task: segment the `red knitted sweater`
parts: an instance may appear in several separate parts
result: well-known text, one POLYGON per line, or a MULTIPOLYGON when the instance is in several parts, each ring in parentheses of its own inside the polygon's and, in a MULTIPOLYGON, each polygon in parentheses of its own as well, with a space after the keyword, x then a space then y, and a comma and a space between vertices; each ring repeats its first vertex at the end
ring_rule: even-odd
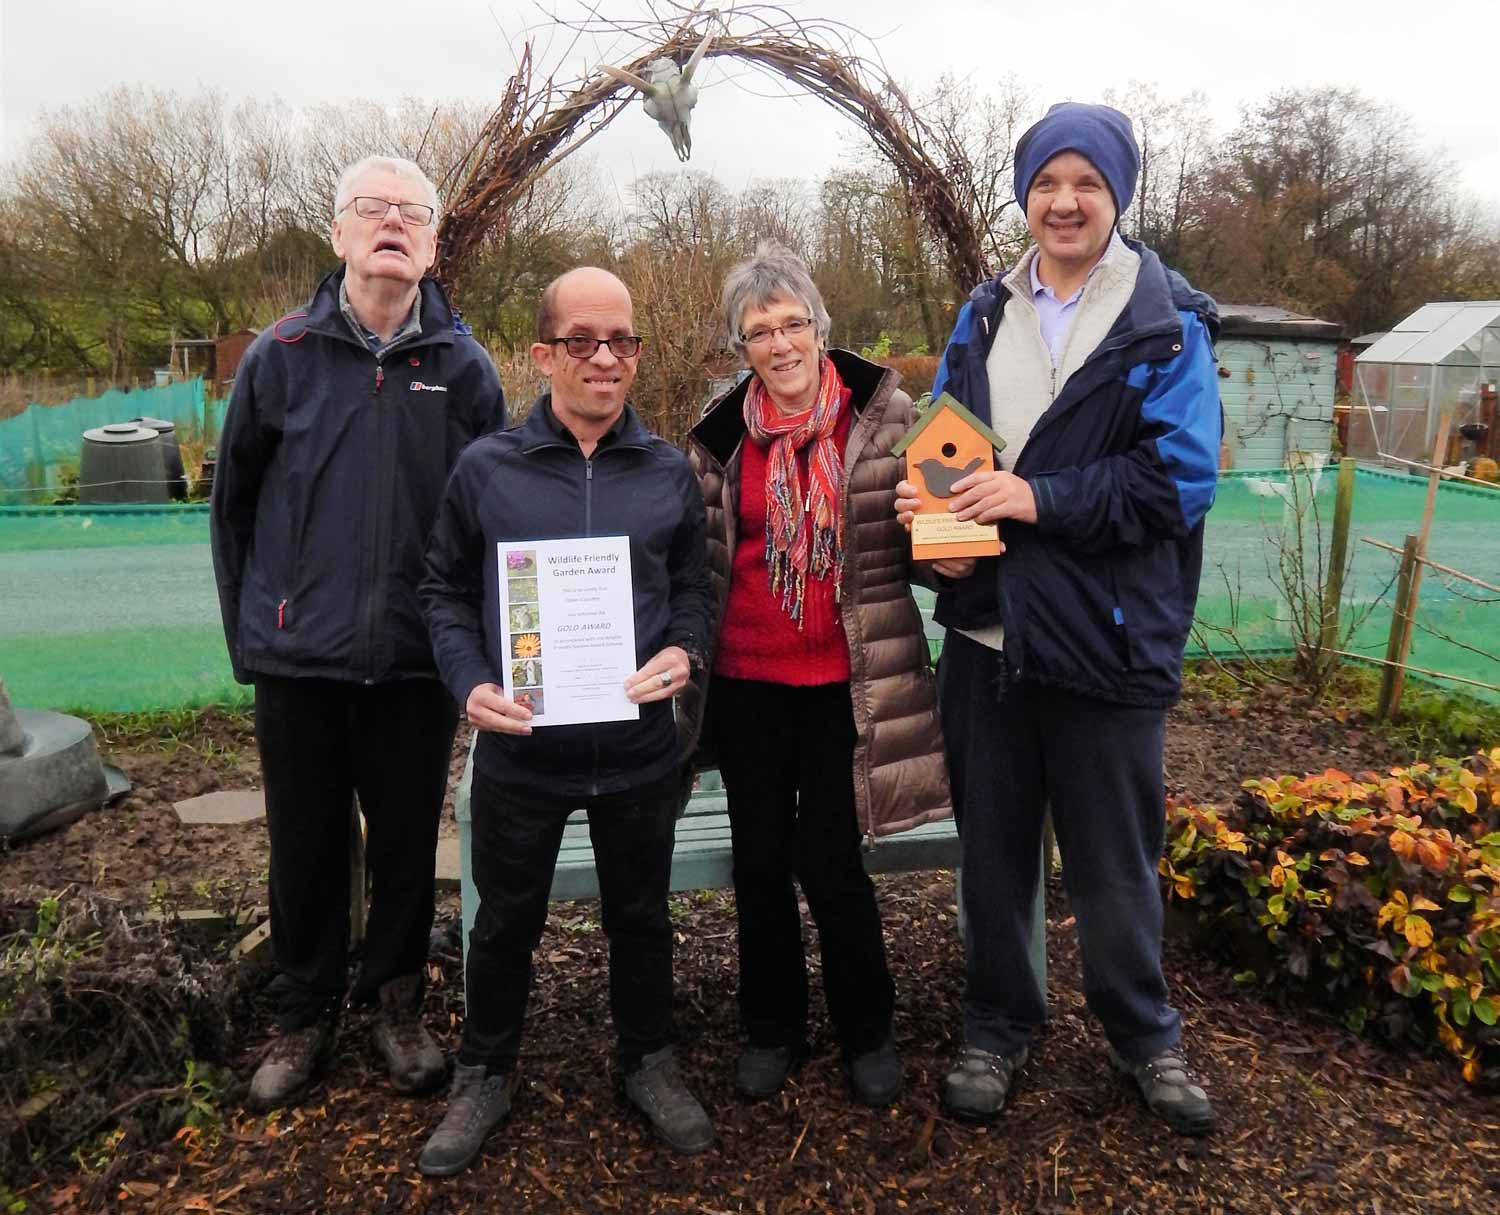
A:
MULTIPOLYGON (((779 594, 771 594, 766 556, 766 449, 747 436, 742 446, 736 546, 732 564, 730 589, 716 649, 714 672, 732 678, 805 686, 842 682, 850 679, 849 653, 831 578, 808 578, 804 595, 802 628, 784 611, 779 594)), ((834 435, 841 454, 846 447, 851 425, 850 394, 847 389, 834 435)), ((802 484, 807 485, 807 446, 797 456, 802 484)))

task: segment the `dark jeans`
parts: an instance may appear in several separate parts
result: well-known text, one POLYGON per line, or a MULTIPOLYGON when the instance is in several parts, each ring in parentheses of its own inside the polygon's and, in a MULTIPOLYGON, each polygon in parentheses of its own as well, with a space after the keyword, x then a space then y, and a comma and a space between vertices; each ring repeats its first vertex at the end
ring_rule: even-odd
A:
POLYGON ((715 677, 710 694, 710 718, 731 820, 740 970, 739 1005, 742 1027, 752 1045, 796 1045, 805 1038, 808 1015, 808 983, 794 878, 800 883, 819 933, 826 995, 837 1036, 846 1053, 859 1054, 876 1048, 890 1036, 894 997, 873 885, 862 864, 852 772, 855 731, 848 683, 803 687, 715 677))
POLYGON ((939 696, 960 831, 967 941, 964 1013, 966 1042, 1009 1056, 1027 1045, 1045 1016, 1045 1001, 1031 975, 1028 953, 1044 817, 1049 803, 1080 944, 1085 996, 1115 1049, 1136 1063, 1178 1043, 1180 1016, 1169 1004, 1161 964, 1162 903, 1157 868, 1164 842, 1163 710, 1115 705, 1052 688, 997 679, 998 653, 949 629, 939 665, 939 696))
POLYGON ((423 973, 434 912, 434 863, 437 834, 457 720, 457 707, 437 680, 411 680, 369 686, 335 680, 255 676, 255 731, 261 759, 270 842, 270 906, 278 1023, 290 1031, 337 1012, 345 991, 349 936, 351 811, 356 793, 367 825, 366 864, 371 890, 363 962, 352 993, 355 1002, 369 1002, 389 979, 423 973))
POLYGON ((459 1059, 465 1065, 508 1071, 516 1067, 533 972, 532 956, 545 924, 548 898, 566 820, 573 809, 586 808, 600 891, 603 927, 609 944, 610 1001, 622 1071, 633 1072, 642 1057, 669 1044, 672 1025, 672 937, 667 901, 681 782, 677 774, 631 790, 589 798, 560 798, 534 787, 498 782, 475 770, 472 789, 472 869, 480 902, 470 935, 466 974, 466 1016, 459 1059))

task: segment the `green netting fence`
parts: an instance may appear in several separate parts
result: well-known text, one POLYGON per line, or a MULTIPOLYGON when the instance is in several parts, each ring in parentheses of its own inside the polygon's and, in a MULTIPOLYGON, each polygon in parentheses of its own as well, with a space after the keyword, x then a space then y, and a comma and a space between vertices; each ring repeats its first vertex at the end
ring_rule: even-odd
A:
MULTIPOLYGON (((1338 467, 1332 463, 1322 470, 1293 474, 1283 471, 1225 473, 1207 523, 1204 568, 1197 611, 1198 620, 1234 629, 1234 640, 1201 629, 1188 653, 1234 653, 1237 643, 1252 653, 1288 653, 1297 642, 1296 595, 1287 596, 1282 554, 1301 554, 1301 571, 1321 584, 1326 577, 1338 467)), ((1383 660, 1391 625, 1399 555, 1363 542, 1369 538, 1400 550, 1406 535, 1418 533, 1427 489, 1427 477, 1360 468, 1356 473, 1349 541, 1351 563, 1343 587, 1340 637, 1342 649, 1383 660), (1359 623, 1351 638, 1344 635, 1353 623, 1359 623)), ((1409 660, 1412 666, 1500 686, 1500 596, 1430 568, 1424 571, 1409 660)), ((1449 481, 1439 485, 1427 551, 1428 559, 1500 587, 1500 491, 1449 481)), ((1496 701, 1500 693, 1447 681, 1444 686, 1496 701)))
POLYGON ((221 429, 226 401, 207 398, 201 376, 184 382, 135 390, 111 390, 96 397, 80 398, 58 405, 32 405, 16 417, 0 420, 0 505, 33 505, 48 502, 57 492, 67 470, 77 471, 84 430, 145 416, 169 420, 177 426, 179 440, 202 437, 211 446, 221 429))
MULTIPOLYGON (((224 650, 209 552, 207 507, 183 504, 166 507, 0 507, 0 670, 17 705, 123 711, 249 701, 248 690, 233 683, 224 650)), ((1238 644, 1257 653, 1288 653, 1296 641, 1278 555, 1289 545, 1303 552, 1310 576, 1321 578, 1332 523, 1336 468, 1294 477, 1283 471, 1226 473, 1207 524, 1199 619, 1234 629, 1234 640, 1206 631, 1199 636, 1216 654, 1233 655, 1238 644)), ((1419 526, 1426 486, 1423 478, 1360 469, 1357 473, 1343 618, 1364 620, 1347 648, 1374 657, 1383 656, 1390 623, 1396 556, 1358 541, 1366 535, 1396 547, 1419 526)), ((1430 570, 1424 576, 1411 664, 1500 685, 1500 604, 1487 592, 1430 570)), ((1500 586, 1500 492, 1446 482, 1439 490, 1428 552, 1433 560, 1500 586)), ((1467 692, 1500 700, 1498 695, 1466 687, 1467 692)))
POLYGON ((249 702, 248 690, 234 683, 227 661, 210 558, 207 506, 184 504, 168 507, 107 506, 35 508, 0 507, 0 670, 15 704, 36 708, 124 711, 249 702))

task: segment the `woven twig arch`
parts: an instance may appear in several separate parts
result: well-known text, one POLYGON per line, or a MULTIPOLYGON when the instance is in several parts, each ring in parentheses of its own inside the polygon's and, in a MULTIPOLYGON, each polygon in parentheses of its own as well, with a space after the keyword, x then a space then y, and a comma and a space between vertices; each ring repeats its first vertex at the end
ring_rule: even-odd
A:
MULTIPOLYGON (((970 212, 959 202, 967 185, 968 164, 957 157, 941 165, 927 151, 943 146, 898 86, 850 49, 847 29, 830 23, 802 24, 775 7, 736 10, 731 22, 746 32, 716 35, 704 58, 731 57, 761 66, 847 115, 864 130, 893 166, 929 231, 942 242, 955 292, 960 298, 987 273, 981 234, 970 212)), ((456 288, 488 232, 505 221, 511 209, 542 175, 604 129, 636 95, 633 89, 600 72, 568 84, 534 83, 532 45, 527 41, 498 106, 470 154, 448 179, 449 206, 439 229, 440 254, 435 273, 449 288, 456 288)), ((639 75, 650 61, 664 56, 683 63, 706 32, 696 9, 674 30, 659 23, 586 23, 580 30, 603 28, 615 33, 662 35, 622 67, 639 75)))

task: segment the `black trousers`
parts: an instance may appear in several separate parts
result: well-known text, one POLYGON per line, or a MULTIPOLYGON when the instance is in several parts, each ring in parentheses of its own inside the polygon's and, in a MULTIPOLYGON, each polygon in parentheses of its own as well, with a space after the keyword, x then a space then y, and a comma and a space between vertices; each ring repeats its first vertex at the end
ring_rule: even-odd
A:
POLYGON ((890 1036, 894 999, 874 887, 862 864, 852 773, 855 731, 848 683, 805 687, 714 677, 709 712, 731 820, 740 971, 739 1008, 744 1034, 756 1046, 798 1045, 806 1035, 809 999, 800 914, 793 881, 800 883, 819 933, 825 990, 835 1031, 845 1052, 857 1055, 878 1047, 890 1036))
POLYGON ((1044 819, 1049 803, 1082 955, 1084 994, 1114 1047, 1131 1062, 1140 1062, 1179 1042, 1180 1018, 1169 1002, 1161 964, 1162 903, 1157 870, 1165 835, 1163 763, 1164 710, 1114 705, 1058 689, 997 679, 998 652, 949 629, 939 665, 939 696, 960 834, 966 931, 965 1040, 991 1052, 1014 1056, 1045 1018, 1045 1002, 1030 969, 1028 952, 1044 819))
POLYGON ((592 798, 560 798, 537 788, 496 781, 475 770, 472 788, 472 869, 479 902, 469 941, 466 975, 466 1018, 458 1060, 465 1065, 508 1071, 516 1067, 533 972, 532 956, 545 925, 548 898, 566 820, 573 809, 586 809, 600 890, 603 929, 609 945, 611 1011, 617 1036, 617 1061, 628 1075, 644 1057, 670 1043, 672 1024, 672 935, 667 902, 681 782, 677 772, 646 786, 592 798))
POLYGON ((369 686, 336 680, 255 676, 255 731, 261 759, 271 850, 269 889, 278 1022, 289 1031, 334 1013, 342 1002, 346 984, 350 897, 349 880, 350 816, 355 794, 367 824, 366 865, 371 892, 363 962, 351 997, 367 1003, 389 979, 423 972, 434 912, 434 863, 437 834, 457 720, 456 704, 437 680, 411 680, 369 686))

